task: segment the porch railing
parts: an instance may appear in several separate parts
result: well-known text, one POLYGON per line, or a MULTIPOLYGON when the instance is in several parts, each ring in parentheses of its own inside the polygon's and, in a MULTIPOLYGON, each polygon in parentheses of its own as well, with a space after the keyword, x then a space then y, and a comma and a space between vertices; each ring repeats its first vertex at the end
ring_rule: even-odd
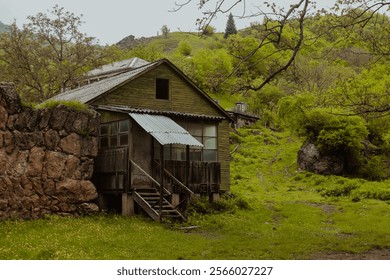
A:
MULTIPOLYGON (((161 188, 161 184, 148 173, 143 169, 136 163, 132 160, 130 158, 129 162, 140 171, 158 187, 161 188)), ((171 195, 171 192, 165 188, 163 186, 163 192, 169 196, 171 195)), ((131 174, 131 170, 129 170, 129 174, 131 174)))

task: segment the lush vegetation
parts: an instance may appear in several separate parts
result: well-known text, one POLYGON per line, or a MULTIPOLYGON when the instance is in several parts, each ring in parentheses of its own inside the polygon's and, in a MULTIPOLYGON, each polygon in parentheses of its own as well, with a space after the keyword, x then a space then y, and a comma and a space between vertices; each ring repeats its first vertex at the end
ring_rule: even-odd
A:
MULTIPOLYGON (((224 39, 224 34, 215 33, 210 24, 201 37, 186 33, 172 32, 164 25, 163 35, 149 40, 147 45, 137 45, 128 50, 113 46, 104 48, 105 59, 119 60, 136 56, 151 61, 167 57, 195 82, 227 109, 232 109, 236 100, 249 103, 250 112, 258 115, 261 119, 256 126, 244 128, 231 133, 231 192, 211 208, 204 200, 194 201, 190 217, 186 224, 157 224, 141 217, 127 218, 109 214, 79 218, 50 217, 37 221, 5 221, 0 223, 0 257, 6 259, 309 259, 335 252, 358 253, 374 249, 389 249, 390 239, 390 110, 389 17, 369 12, 354 14, 360 10, 352 10, 345 18, 331 14, 305 16, 303 29, 300 21, 294 18, 283 23, 283 33, 269 32, 280 29, 279 22, 271 20, 254 24, 224 39), (297 152, 306 140, 317 146, 322 154, 340 157, 346 166, 343 176, 324 176, 300 171, 297 166, 297 152), (293 55, 294 62, 264 85, 269 75, 287 63, 293 55), (193 225, 200 227, 187 232, 179 228, 193 225), (305 35, 302 44, 296 45, 299 35, 305 35)), ((336 1, 341 2, 373 2, 368 1, 336 1)), ((82 70, 87 70, 90 65, 84 65, 82 70)))
POLYGON ((351 179, 334 176, 329 177, 298 171, 296 161, 296 154, 302 142, 300 138, 285 132, 275 132, 260 126, 241 129, 232 135, 232 162, 231 167, 232 193, 227 195, 218 203, 211 208, 205 199, 193 202, 190 218, 185 224, 159 224, 141 216, 130 218, 108 214, 79 218, 65 218, 55 217, 34 221, 4 221, 0 223, 0 255, 2 259, 311 259, 319 257, 323 258, 335 252, 343 252, 355 254, 374 249, 389 249, 390 239, 390 181, 372 182, 361 179, 351 179), (188 232, 180 228, 187 226, 200 226, 188 232))

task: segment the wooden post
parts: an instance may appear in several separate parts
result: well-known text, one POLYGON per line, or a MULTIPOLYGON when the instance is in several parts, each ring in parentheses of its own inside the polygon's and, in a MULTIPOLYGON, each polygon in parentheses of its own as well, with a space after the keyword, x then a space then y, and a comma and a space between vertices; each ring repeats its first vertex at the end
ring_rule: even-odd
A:
POLYGON ((186 145, 186 175, 185 173, 186 179, 186 186, 189 187, 189 185, 190 177, 189 179, 190 173, 190 146, 188 145, 186 145))
POLYGON ((209 194, 209 202, 212 204, 216 202, 220 199, 220 193, 214 192, 213 192, 209 194))
MULTIPOLYGON (((186 145, 186 184, 187 188, 190 188, 190 170, 191 166, 190 165, 190 146, 188 145, 186 145)), ((191 198, 190 194, 189 194, 186 192, 185 194, 186 198, 184 214, 185 214, 185 217, 188 217, 188 210, 191 198)))
POLYGON ((178 193, 172 193, 171 199, 171 203, 174 208, 175 208, 179 205, 180 201, 180 194, 178 193))
POLYGON ((107 199, 106 198, 103 194, 99 193, 98 194, 97 203, 100 210, 104 210, 108 209, 107 203, 107 199))
POLYGON ((134 201, 131 195, 127 193, 123 193, 122 196, 122 215, 125 216, 132 216, 135 214, 134 209, 134 201))
POLYGON ((162 144, 160 147, 160 185, 160 191, 159 210, 159 216, 160 222, 162 222, 162 218, 163 196, 164 175, 164 147, 162 144))

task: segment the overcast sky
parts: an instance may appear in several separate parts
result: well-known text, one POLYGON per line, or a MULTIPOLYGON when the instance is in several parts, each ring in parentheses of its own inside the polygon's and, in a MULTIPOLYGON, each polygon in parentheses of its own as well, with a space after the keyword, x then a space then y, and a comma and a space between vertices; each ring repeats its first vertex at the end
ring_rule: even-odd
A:
MULTIPOLYGON (((0 21, 6 24, 11 24, 15 19, 19 26, 28 21, 26 19, 28 15, 34 15, 40 12, 46 12, 57 4, 65 9, 78 15, 82 14, 84 23, 82 30, 90 36, 96 37, 102 45, 115 43, 129 35, 133 35, 138 38, 143 36, 146 37, 157 35, 163 25, 167 25, 171 32, 180 30, 183 31, 196 31, 196 19, 201 16, 196 4, 200 0, 193 0, 193 3, 184 7, 179 12, 172 12, 168 11, 175 8, 175 2, 180 3, 188 2, 185 0, 33 0, 0 0, 0 21)), ((225 28, 227 19, 227 15, 220 15, 212 24, 219 32, 223 32, 225 28)), ((249 2, 260 4, 266 0, 247 0, 246 12, 255 12, 257 8, 249 2)), ((234 19, 238 29, 248 26, 250 22, 255 21, 255 19, 246 20, 234 19)), ((336 1, 333 0, 317 0, 323 5, 330 5, 336 1)), ((243 7, 239 5, 232 13, 238 15, 242 13, 243 7)), ((293 0, 275 0, 280 6, 293 0)))

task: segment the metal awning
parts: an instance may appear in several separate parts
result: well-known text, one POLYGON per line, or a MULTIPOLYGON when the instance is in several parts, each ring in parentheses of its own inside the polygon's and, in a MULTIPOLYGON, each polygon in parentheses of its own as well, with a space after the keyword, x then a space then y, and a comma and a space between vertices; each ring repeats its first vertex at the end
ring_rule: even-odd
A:
POLYGON ((130 117, 136 121, 144 130, 155 138, 159 143, 163 145, 172 144, 177 144, 203 147, 203 145, 181 126, 168 117, 160 115, 141 114, 133 113, 129 113, 130 117))

